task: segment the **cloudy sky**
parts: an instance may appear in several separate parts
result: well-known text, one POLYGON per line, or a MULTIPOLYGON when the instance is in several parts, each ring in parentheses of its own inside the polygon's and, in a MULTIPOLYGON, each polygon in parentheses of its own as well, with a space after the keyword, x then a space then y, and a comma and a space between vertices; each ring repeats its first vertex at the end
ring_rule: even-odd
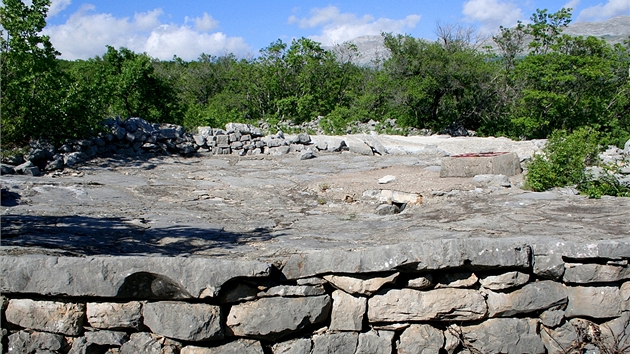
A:
POLYGON ((369 0, 356 1, 342 0, 333 1, 245 0, 237 1, 165 0, 52 0, 46 30, 55 48, 61 52, 64 59, 85 59, 104 54, 107 45, 126 47, 137 52, 145 52, 154 57, 167 60, 176 55, 185 60, 196 60, 201 53, 216 55, 233 53, 240 57, 256 57, 261 49, 278 39, 289 43, 294 38, 307 37, 328 45, 342 42, 363 35, 377 35, 383 32, 404 33, 433 40, 436 23, 472 26, 482 32, 489 33, 501 26, 512 26, 519 20, 526 21, 537 8, 546 8, 552 13, 563 7, 573 7, 574 21, 599 21, 622 15, 630 15, 630 0, 444 0, 440 1, 402 0, 395 1, 369 0))

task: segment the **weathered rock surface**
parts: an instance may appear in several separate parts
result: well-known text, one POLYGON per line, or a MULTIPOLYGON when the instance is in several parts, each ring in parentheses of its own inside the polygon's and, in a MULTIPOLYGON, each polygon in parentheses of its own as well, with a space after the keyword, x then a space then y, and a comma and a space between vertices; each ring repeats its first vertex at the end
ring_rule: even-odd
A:
POLYGON ((143 307, 144 324, 151 329, 153 333, 175 339, 187 341, 202 341, 223 338, 223 329, 221 323, 221 307, 205 304, 193 304, 171 301, 164 301, 162 302, 152 302, 146 303, 143 307))
POLYGON ((478 281, 478 277, 474 273, 468 272, 458 272, 456 273, 449 273, 439 278, 435 285, 435 288, 469 288, 474 286, 478 281))
POLYGON ((482 287, 492 290, 504 290, 520 286, 526 284, 530 278, 529 274, 516 271, 509 272, 499 275, 495 275, 482 277, 479 281, 482 287))
POLYGON ((358 343, 356 353, 365 353, 384 354, 388 354, 392 352, 393 339, 395 332, 391 331, 383 331, 371 330, 371 331, 359 334, 358 343))
POLYGON ((318 286, 302 285, 300 286, 279 286, 273 287, 265 291, 258 294, 258 297, 287 296, 317 296, 327 294, 323 286, 318 286))
POLYGON ((141 302, 135 301, 125 303, 94 303, 96 302, 87 303, 87 320, 91 327, 103 329, 139 329, 142 322, 142 306, 141 302))
POLYGON ((409 279, 407 282, 407 287, 410 288, 419 290, 423 290, 433 286, 433 278, 430 274, 425 276, 409 279))
POLYGON ((310 354, 312 347, 312 342, 310 338, 299 338, 275 344, 272 348, 273 354, 310 354))
POLYGON ((264 354, 263 349, 259 341, 244 339, 239 339, 227 344, 216 347, 208 348, 193 346, 187 346, 181 349, 180 354, 264 354))
POLYGON ((276 339, 293 332, 302 329, 306 326, 324 321, 327 317, 331 306, 331 299, 329 295, 299 298, 270 297, 233 305, 227 317, 227 325, 232 333, 236 336, 249 336, 255 338, 271 338, 276 339))
POLYGON ((563 281, 567 283, 577 283, 579 284, 605 282, 616 282, 628 279, 630 278, 630 268, 626 266, 618 266, 595 264, 584 264, 566 263, 563 281))
POLYGON ((392 322, 437 320, 468 321, 482 319, 487 315, 487 309, 485 299, 478 291, 465 289, 439 289, 428 291, 421 291, 410 289, 397 289, 375 295, 368 300, 368 318, 370 322, 392 322))
POLYGON ((116 331, 111 331, 103 330, 101 331, 85 332, 85 338, 88 344, 93 344, 105 346, 115 346, 120 347, 128 340, 129 336, 126 332, 116 331))
POLYGON ((366 312, 367 304, 367 298, 363 297, 356 297, 339 290, 333 292, 332 296, 333 304, 329 329, 333 331, 355 331, 360 332, 363 326, 363 320, 366 312))
POLYGON ((76 336, 82 333, 83 319, 85 315, 85 305, 77 303, 45 301, 35 301, 28 299, 12 299, 9 303, 5 312, 6 320, 10 323, 27 328, 72 336, 76 336))
POLYGON ((43 332, 34 332, 30 333, 26 331, 20 331, 8 336, 8 353, 51 353, 56 352, 65 347, 66 341, 63 335, 43 332))
POLYGON ((491 317, 505 317, 523 313, 528 313, 546 309, 563 304, 567 303, 567 293, 565 288, 560 284, 550 281, 541 281, 528 284, 519 289, 509 293, 499 293, 491 291, 487 292, 488 315, 491 317))
POLYGON ((42 256, 21 257, 7 256, 0 256, 0 291, 11 293, 29 293, 54 294, 74 296, 92 296, 153 299, 166 299, 196 297, 215 297, 225 282, 236 277, 245 277, 268 276, 271 265, 254 261, 235 261, 215 259, 131 256, 127 257, 91 257, 85 258, 42 256))
POLYGON ((351 294, 364 295, 370 296, 371 295, 380 289, 385 285, 391 283, 398 277, 399 273, 395 273, 385 277, 364 276, 366 277, 343 276, 335 275, 325 275, 323 278, 337 288, 342 290, 347 293, 351 294))
POLYGON ((442 331, 430 325, 423 325, 413 324, 402 333, 397 346, 398 348, 398 354, 439 354, 444 345, 445 341, 444 335, 442 331))
POLYGON ((505 319, 490 319, 478 325, 468 326, 461 327, 467 345, 483 353, 499 353, 514 354, 533 353, 540 354, 545 353, 545 348, 541 339, 537 333, 537 325, 536 320, 507 318, 505 319))
POLYGON ((182 347, 180 343, 175 341, 169 340, 144 332, 138 332, 130 334, 130 340, 123 344, 120 349, 120 354, 136 354, 140 353, 147 354, 166 354, 177 353, 182 347))
POLYGON ((565 269, 564 261, 562 260, 562 256, 559 254, 555 254, 551 255, 535 255, 534 260, 533 273, 543 278, 554 280, 561 279, 564 273, 565 269))
POLYGON ((344 332, 340 333, 326 333, 313 336, 313 345, 312 354, 327 354, 331 353, 348 354, 355 354, 358 344, 358 333, 354 332, 344 332))
POLYGON ((573 287, 567 287, 568 303, 565 314, 567 318, 581 317, 600 318, 610 318, 620 316, 622 309, 620 298, 620 291, 618 287, 611 286, 595 287, 584 287, 577 286, 573 287))

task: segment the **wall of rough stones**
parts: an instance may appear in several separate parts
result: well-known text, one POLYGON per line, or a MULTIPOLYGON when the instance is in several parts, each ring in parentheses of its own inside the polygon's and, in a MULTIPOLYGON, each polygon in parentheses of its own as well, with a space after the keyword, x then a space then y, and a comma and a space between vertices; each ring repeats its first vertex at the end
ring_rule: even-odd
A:
POLYGON ((328 250, 293 255, 272 264, 256 261, 174 257, 104 257, 1 256, 2 345, 4 353, 238 353, 297 354, 328 353, 628 353, 630 309, 630 242, 601 241, 589 244, 574 244, 563 242, 527 243, 517 240, 476 239, 431 241, 426 244, 393 245, 352 251, 328 250))

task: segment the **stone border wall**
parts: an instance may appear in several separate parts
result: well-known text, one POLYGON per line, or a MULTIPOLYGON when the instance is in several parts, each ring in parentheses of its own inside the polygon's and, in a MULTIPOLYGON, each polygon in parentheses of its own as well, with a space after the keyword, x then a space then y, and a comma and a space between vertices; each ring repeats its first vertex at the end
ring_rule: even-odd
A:
POLYGON ((3 353, 246 353, 503 353, 626 352, 630 342, 630 280, 630 242, 603 241, 587 244, 576 244, 559 241, 525 242, 521 239, 434 240, 423 244, 404 244, 354 250, 325 250, 295 255, 269 263, 255 261, 173 257, 60 257, 37 255, 1 256, 2 324, 3 353))

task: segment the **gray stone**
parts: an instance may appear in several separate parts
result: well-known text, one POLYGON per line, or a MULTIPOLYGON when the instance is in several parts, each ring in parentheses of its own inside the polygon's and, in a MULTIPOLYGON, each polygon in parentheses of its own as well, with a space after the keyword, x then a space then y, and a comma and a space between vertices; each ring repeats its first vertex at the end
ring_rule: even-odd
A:
POLYGON ((630 268, 625 266, 619 266, 595 264, 582 264, 566 263, 563 279, 564 283, 575 283, 582 284, 608 282, 616 282, 630 278, 630 268))
POLYGON ((541 323, 547 327, 552 328, 556 327, 560 325, 564 319, 564 310, 554 310, 550 309, 545 311, 539 316, 541 323))
POLYGON ((433 277, 429 274, 424 276, 416 278, 409 279, 407 282, 407 287, 410 288, 419 290, 423 290, 433 286, 433 277))
POLYGON ((462 338, 463 336, 461 332, 461 328, 455 324, 451 324, 453 325, 448 326, 444 332, 443 331, 445 340, 444 345, 444 350, 449 354, 453 354, 455 352, 462 342, 462 338))
POLYGON ((258 297, 286 296, 297 296, 301 297, 312 296, 317 296, 327 294, 323 286, 315 286, 303 285, 301 286, 279 286, 273 287, 265 291, 258 294, 258 297))
POLYGON ((30 167, 27 167, 22 170, 22 174, 30 176, 35 176, 33 177, 41 176, 41 172, 39 168, 40 167, 34 166, 30 167))
POLYGON ((167 337, 181 340, 192 341, 200 341, 223 338, 223 329, 221 323, 221 307, 205 304, 193 304, 171 301, 146 303, 143 307, 144 324, 151 329, 153 333, 167 337))
POLYGON ((341 333, 327 333, 314 335, 312 338, 313 344, 312 354, 329 354, 333 353, 338 354, 355 354, 358 344, 358 333, 352 332, 343 332, 341 333))
POLYGON ((278 343, 273 345, 272 350, 273 354, 310 354, 312 349, 312 342, 310 338, 300 338, 278 343))
POLYGON ((81 334, 83 330, 82 326, 85 313, 85 305, 76 303, 47 301, 35 301, 28 299, 11 299, 5 312, 7 322, 18 325, 20 327, 73 336, 77 336, 81 334))
POLYGON ((526 284, 529 280, 530 277, 529 274, 516 271, 512 271, 498 275, 483 276, 480 280, 481 286, 487 289, 494 290, 503 290, 512 288, 520 286, 526 284))
POLYGON ((38 255, 26 257, 0 256, 0 290, 4 293, 35 293, 55 295, 161 299, 195 297, 205 298, 217 296, 224 283, 236 277, 252 277, 269 276, 271 265, 256 261, 226 260, 208 258, 164 257, 157 256, 153 257, 132 256, 122 257, 93 256, 83 257, 59 257, 38 255))
POLYGON ((301 144, 309 144, 311 141, 311 137, 306 133, 301 133, 297 135, 295 139, 295 142, 301 144))
POLYGON ((361 331, 363 324, 363 320, 366 312, 367 298, 363 297, 356 297, 339 290, 337 290, 332 293, 333 304, 329 329, 333 331, 361 331))
POLYGON ((394 273, 386 277, 352 276, 328 275, 322 277, 335 287, 349 294, 356 294, 369 296, 381 289, 385 285, 393 283, 400 273, 394 273))
POLYGON ((508 188, 511 187, 511 183, 510 178, 506 176, 501 174, 481 174, 473 176, 473 182, 479 187, 485 187, 489 186, 498 187, 504 187, 508 188))
POLYGON ((115 331, 99 330, 97 331, 86 332, 85 336, 87 343, 99 345, 116 346, 120 347, 129 339, 129 335, 125 332, 115 331))
POLYGON ((555 241, 536 243, 532 245, 535 250, 534 254, 538 256, 539 254, 544 255, 549 255, 553 254, 564 257, 576 260, 577 263, 580 259, 589 260, 598 258, 612 260, 622 260, 627 259, 630 254, 630 242, 622 240, 609 240, 585 242, 579 242, 555 241))
POLYGON ((379 140, 374 137, 370 135, 366 135, 364 138, 364 142, 374 151, 381 155, 385 155, 389 152, 387 150, 379 140))
POLYGON ((468 272, 455 272, 453 273, 447 273, 441 276, 435 285, 435 288, 469 288, 474 286, 478 281, 478 277, 474 273, 468 272))
POLYGON ((401 212, 401 208, 399 206, 392 204, 379 204, 375 210, 376 215, 393 215, 397 214, 401 212))
POLYGON ((372 156, 374 155, 372 148, 369 145, 362 141, 356 140, 358 141, 346 141, 346 143, 348 147, 350 152, 363 155, 372 156))
POLYGON ((329 273, 351 273, 355 274, 373 272, 391 271, 399 267, 404 267, 410 270, 419 271, 436 270, 467 266, 482 268, 529 268, 531 251, 530 247, 508 239, 488 239, 477 238, 471 239, 430 240, 420 243, 402 243, 371 248, 354 250, 350 252, 338 249, 320 250, 290 256, 281 270, 287 279, 294 279, 329 273))
POLYGON ((445 341, 444 335, 442 331, 432 326, 424 324, 413 324, 402 333, 398 342, 398 354, 439 354, 444 345, 445 341))
POLYGON ((430 321, 434 320, 443 321, 469 321, 483 319, 487 313, 485 298, 477 290, 450 288, 425 291, 421 291, 410 289, 390 290, 382 294, 375 295, 368 300, 368 318, 371 323, 376 322, 430 321))
POLYGON ((234 288, 227 289, 225 292, 222 292, 218 299, 222 303, 232 303, 255 299, 260 291, 257 287, 239 282, 234 288))
POLYGON ((565 353, 567 349, 571 347, 578 338, 577 334, 573 325, 567 321, 563 321, 561 325, 554 328, 550 328, 547 326, 541 325, 540 336, 549 354, 550 353, 565 353))
POLYGON ((60 157, 51 161, 46 164, 45 170, 50 171, 59 170, 64 168, 64 161, 62 157, 60 157))
POLYGON ((620 292, 619 288, 614 286, 594 287, 585 287, 577 286, 575 287, 567 287, 568 300, 569 300, 565 315, 568 318, 580 317, 601 318, 609 318, 618 317, 621 313, 622 309, 620 292))
POLYGON ((441 164, 440 177, 472 177, 476 175, 491 174, 497 175, 514 176, 521 173, 520 160, 515 152, 491 155, 478 154, 474 156, 462 156, 456 155, 443 158, 441 164))
POLYGON ((268 151, 271 156, 280 156, 285 155, 289 153, 290 147, 285 145, 284 146, 272 147, 269 148, 268 151))
POLYGON ((328 146, 328 142, 322 139, 318 139, 316 143, 316 148, 321 151, 323 150, 327 150, 328 146))
POLYGON ((393 347, 393 339, 395 332, 391 331, 383 331, 371 330, 371 331, 359 334, 358 344, 356 352, 357 354, 361 353, 380 354, 391 354, 393 347))
POLYGON ((88 158, 88 156, 82 152, 71 152, 73 153, 69 153, 63 154, 64 165, 68 166, 73 166, 82 162, 86 161, 88 158))
POLYGON ((465 339, 464 345, 477 350, 481 353, 494 353, 517 354, 530 353, 541 354, 545 353, 545 348, 542 341, 537 332, 537 320, 531 319, 499 318, 497 319, 489 319, 477 325, 461 327, 463 335, 465 339))
POLYGON ((120 354, 136 354, 140 353, 147 354, 172 354, 179 353, 182 345, 178 342, 170 340, 144 332, 139 332, 130 334, 130 340, 124 343, 120 349, 120 354))
POLYGON ((131 302, 125 303, 87 303, 87 320, 91 327, 102 329, 140 329, 140 325, 142 324, 142 303, 135 301, 131 302))
POLYGON ((45 351, 55 352, 61 350, 66 345, 66 341, 64 335, 42 332, 34 332, 30 333, 26 331, 20 331, 8 336, 8 353, 42 353, 45 351))
POLYGON ((630 311, 630 282, 625 282, 621 285, 620 290, 620 297, 622 310, 626 311, 630 311))
POLYGON ((313 285, 311 286, 320 285, 324 285, 328 283, 326 280, 318 277, 309 277, 311 278, 297 279, 296 281, 297 285, 313 285))
POLYGON ((624 312, 621 316, 610 321, 604 323, 599 326, 599 329, 601 333, 601 338, 606 347, 613 349, 610 351, 616 350, 621 353, 621 348, 630 348, 630 312, 624 312))
POLYGON ((220 346, 209 348, 190 346, 183 347, 179 354, 264 354, 262 346, 259 341, 247 339, 239 339, 220 346))
POLYGON ((279 297, 264 298, 232 306, 227 317, 227 325, 232 333, 237 336, 247 336, 255 338, 263 338, 267 340, 273 340, 302 329, 311 324, 321 323, 327 319, 331 306, 331 298, 327 295, 322 296, 289 298, 279 297))
POLYGON ((489 291, 487 293, 487 297, 488 313, 489 317, 507 317, 512 315, 532 312, 546 309, 563 304, 567 303, 567 294, 563 285, 552 281, 541 281, 528 284, 517 290, 509 293, 500 293, 489 291))
POLYGON ((311 159, 316 157, 313 152, 314 151, 308 150, 304 150, 306 151, 302 151, 299 155, 299 159, 302 160, 306 160, 311 159))
POLYGON ((15 167, 14 166, 14 171, 19 174, 23 174, 26 169, 36 166, 31 161, 27 161, 23 163, 15 167))
POLYGON ((16 172, 13 166, 6 164, 0 164, 0 174, 2 175, 11 174, 15 174, 16 172))
POLYGON ((405 204, 422 204, 422 196, 416 193, 410 193, 393 190, 381 190, 379 198, 379 201, 390 204, 392 203, 405 204))
POLYGON ((550 255, 535 255, 534 260, 533 273, 538 276, 546 279, 557 280, 561 279, 564 273, 565 269, 564 262, 560 254, 554 254, 550 255))

